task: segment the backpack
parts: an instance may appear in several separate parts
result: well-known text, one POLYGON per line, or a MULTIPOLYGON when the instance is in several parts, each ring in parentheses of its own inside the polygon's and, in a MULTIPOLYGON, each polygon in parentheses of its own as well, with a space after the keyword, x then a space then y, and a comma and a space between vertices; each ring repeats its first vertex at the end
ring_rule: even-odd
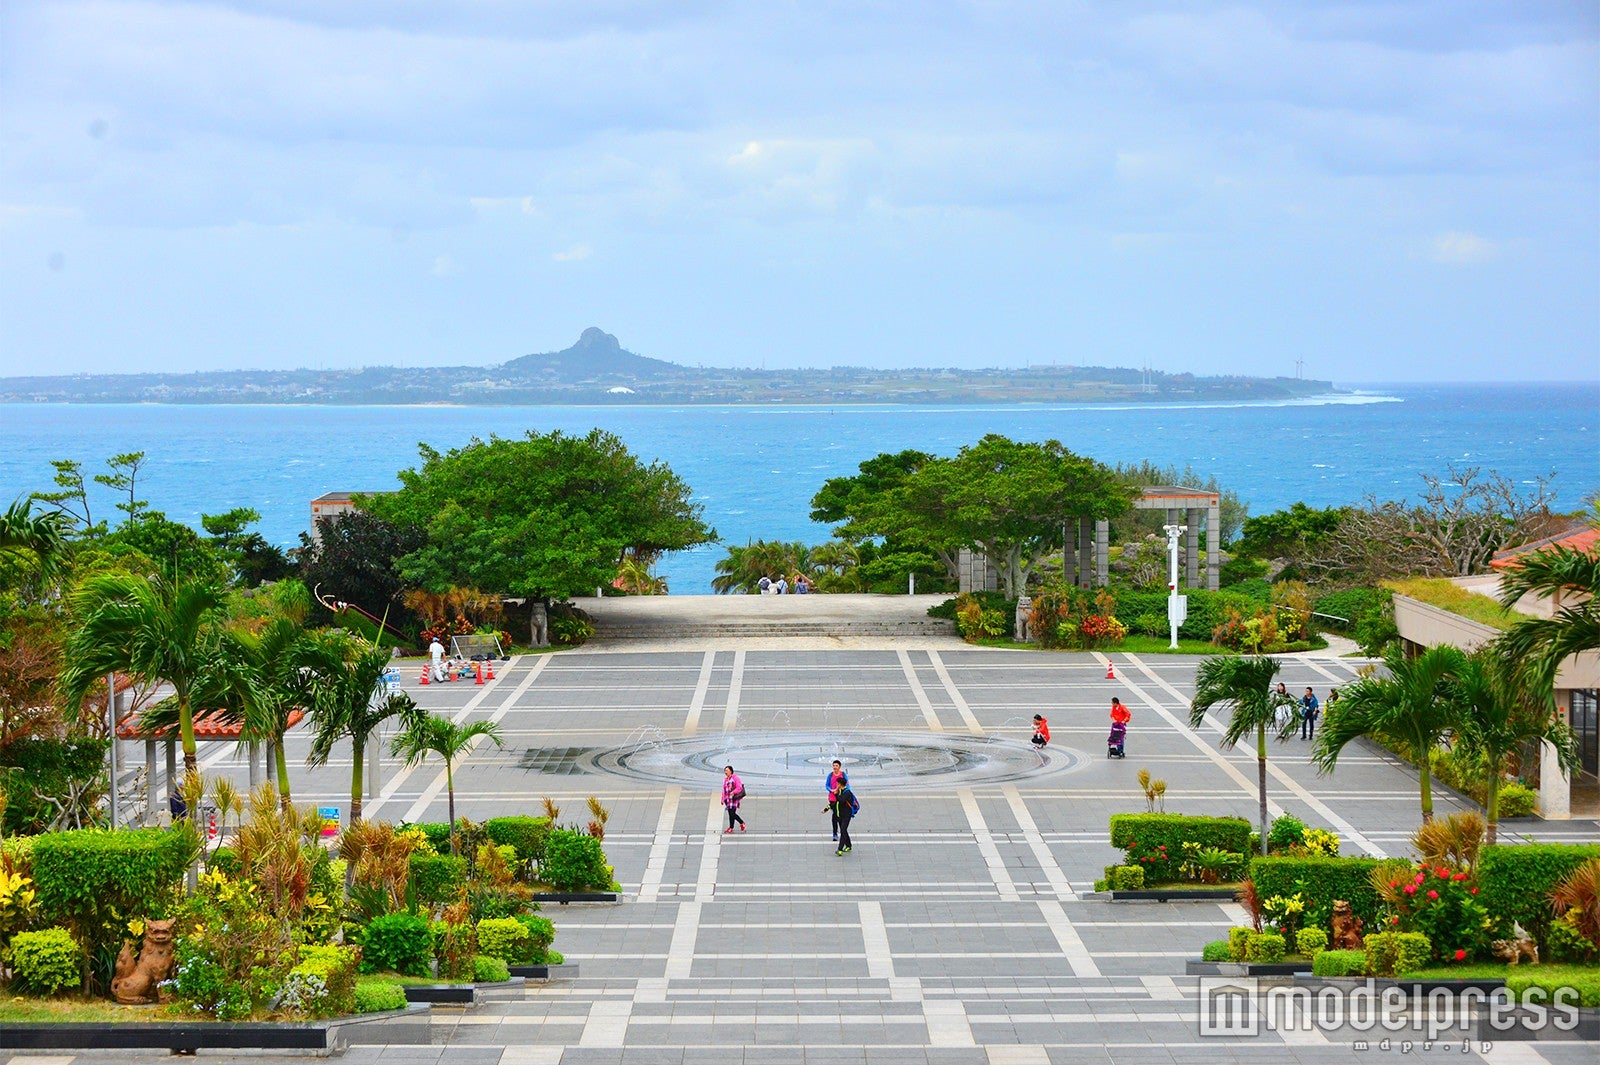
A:
POLYGON ((839 801, 846 803, 850 810, 852 819, 859 813, 860 805, 858 800, 851 789, 847 786, 843 786, 840 790, 838 795, 839 801))

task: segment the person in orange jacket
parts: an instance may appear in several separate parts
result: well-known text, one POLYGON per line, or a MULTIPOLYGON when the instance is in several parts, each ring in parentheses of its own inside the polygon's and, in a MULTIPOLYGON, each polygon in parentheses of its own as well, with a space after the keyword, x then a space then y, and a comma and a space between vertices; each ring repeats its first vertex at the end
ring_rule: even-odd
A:
POLYGON ((1111 701, 1110 717, 1113 722, 1120 722, 1126 725, 1131 719, 1131 712, 1121 703, 1117 697, 1113 697, 1111 701))
POLYGON ((1036 748, 1042 749, 1049 744, 1050 736, 1048 722, 1042 715, 1036 714, 1033 717, 1034 732, 1031 741, 1036 748))

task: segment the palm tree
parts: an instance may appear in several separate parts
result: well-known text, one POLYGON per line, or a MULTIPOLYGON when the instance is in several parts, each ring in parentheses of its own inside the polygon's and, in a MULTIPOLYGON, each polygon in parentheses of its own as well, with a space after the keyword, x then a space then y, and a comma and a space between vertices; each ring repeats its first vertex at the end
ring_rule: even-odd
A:
POLYGON ((1571 655, 1600 648, 1600 551, 1592 547, 1587 552, 1561 546, 1529 551, 1517 557, 1515 566, 1502 575, 1500 602, 1509 608, 1528 592, 1551 599, 1554 612, 1551 618, 1530 618, 1518 622, 1497 641, 1507 655, 1521 662, 1528 675, 1530 688, 1548 700, 1553 700, 1554 679, 1561 662, 1571 655))
POLYGON ((149 578, 123 573, 100 573, 83 580, 71 597, 72 610, 80 620, 66 642, 61 688, 66 706, 79 715, 90 687, 107 675, 119 671, 147 684, 166 681, 173 689, 186 772, 198 772, 192 714, 197 701, 223 697, 249 683, 231 668, 222 651, 218 619, 223 602, 222 588, 210 582, 182 579, 164 572, 149 578))
POLYGON ((1360 736, 1381 736, 1396 744, 1419 767, 1421 808, 1424 824, 1433 820, 1433 808, 1429 756, 1457 726, 1457 706, 1448 696, 1447 682, 1463 670, 1466 654, 1453 646, 1437 645, 1409 658, 1395 646, 1384 655, 1388 676, 1364 677, 1342 688, 1336 711, 1327 714, 1312 751, 1312 760, 1324 774, 1332 771, 1343 748, 1360 736))
POLYGON ((255 697, 236 708, 243 725, 241 738, 249 742, 265 744, 267 757, 275 761, 280 805, 286 813, 292 808, 291 789, 284 744, 292 713, 310 705, 311 675, 303 667, 311 639, 298 621, 278 616, 269 621, 258 635, 245 632, 231 633, 229 642, 243 659, 255 680, 255 697))
POLYGON ((1519 665, 1492 645, 1469 655, 1446 681, 1447 696, 1456 707, 1457 749, 1461 754, 1482 764, 1486 776, 1485 811, 1488 843, 1496 843, 1500 783, 1510 758, 1531 740, 1547 741, 1555 748, 1560 766, 1570 773, 1580 764, 1575 736, 1548 703, 1527 689, 1519 665))
POLYGON ((1275 723, 1278 708, 1293 700, 1273 692, 1274 682, 1281 666, 1277 659, 1263 656, 1248 657, 1216 656, 1203 660, 1198 670, 1196 691, 1191 706, 1190 727, 1201 728, 1208 711, 1215 706, 1231 706, 1232 711, 1221 745, 1229 750, 1253 731, 1256 738, 1258 765, 1259 817, 1262 854, 1266 853, 1268 836, 1267 765, 1266 735, 1269 727, 1283 737, 1292 725, 1280 729, 1275 723))
POLYGON ((350 824, 358 824, 362 818, 365 750, 368 742, 384 721, 397 716, 408 718, 416 712, 416 703, 404 692, 380 699, 376 695, 391 657, 387 649, 360 644, 341 637, 324 637, 300 659, 313 676, 311 688, 315 731, 308 763, 315 766, 326 765, 336 741, 347 738, 351 741, 353 758, 350 812, 350 824))
POLYGON ((18 499, 0 513, 0 557, 30 552, 36 560, 36 567, 42 576, 49 576, 54 570, 66 545, 66 520, 63 515, 53 512, 33 514, 31 500, 18 499))
POLYGON ((502 745, 497 724, 489 721, 478 721, 467 724, 459 724, 448 719, 423 713, 411 717, 400 734, 395 737, 391 746, 392 753, 406 759, 407 766, 421 763, 429 753, 437 754, 445 763, 452 854, 457 852, 456 826, 453 786, 453 764, 456 758, 468 752, 479 737, 488 737, 498 746, 502 745))

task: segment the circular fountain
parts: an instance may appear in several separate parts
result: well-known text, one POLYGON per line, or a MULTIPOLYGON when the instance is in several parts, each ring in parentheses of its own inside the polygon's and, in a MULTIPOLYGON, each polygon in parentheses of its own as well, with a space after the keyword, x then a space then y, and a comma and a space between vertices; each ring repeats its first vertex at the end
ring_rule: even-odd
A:
POLYGON ((854 782, 866 792, 978 786, 1070 772, 1088 763, 1087 755, 1068 747, 1052 746, 1041 751, 1019 741, 955 733, 919 734, 865 730, 812 733, 744 731, 662 739, 588 751, 580 758, 581 770, 655 782, 701 787, 720 779, 723 765, 733 765, 749 791, 760 793, 799 793, 821 790, 823 778, 835 758, 842 762, 854 782))

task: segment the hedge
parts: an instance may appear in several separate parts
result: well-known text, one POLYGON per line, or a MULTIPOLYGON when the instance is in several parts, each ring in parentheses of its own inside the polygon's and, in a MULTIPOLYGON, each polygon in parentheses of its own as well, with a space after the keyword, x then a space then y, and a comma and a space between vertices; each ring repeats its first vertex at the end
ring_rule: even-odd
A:
POLYGON ((289 973, 289 978, 298 978, 305 983, 314 978, 323 984, 323 993, 308 1012, 317 1017, 341 1016, 355 1011, 358 954, 353 948, 330 944, 325 945, 302 945, 299 950, 299 962, 289 973))
POLYGON ((557 891, 604 891, 612 889, 613 875, 607 864, 600 840, 571 830, 557 829, 552 831, 548 840, 545 858, 539 865, 539 877, 557 891))
POLYGON ((83 953, 77 942, 65 928, 52 927, 39 931, 19 932, 12 938, 9 949, 10 961, 14 974, 14 989, 50 996, 78 982, 83 953))
POLYGON ((1382 932, 1364 936, 1367 976, 1401 976, 1424 969, 1433 957, 1432 943, 1427 935, 1419 932, 1382 932))
POLYGON ((1183 844, 1191 841, 1240 855, 1249 851, 1250 823, 1240 818, 1201 817, 1172 814, 1113 814, 1110 819, 1111 844, 1128 852, 1127 864, 1144 867, 1146 883, 1172 882, 1182 879, 1183 844))
POLYGON ((1364 952, 1355 950, 1323 950, 1313 957, 1313 974, 1317 976, 1330 977, 1360 976, 1364 974, 1366 965, 1364 952))
POLYGON ((518 861, 542 861, 551 828, 550 818, 518 815, 492 818, 484 824, 488 838, 497 845, 514 847, 518 861))
POLYGON ((1250 876, 1259 899, 1300 894, 1305 903, 1304 926, 1331 930, 1333 903, 1341 899, 1350 902, 1353 914, 1361 919, 1367 929, 1375 929, 1383 906, 1370 880, 1371 870, 1379 864, 1379 859, 1352 857, 1320 857, 1258 856, 1250 862, 1250 876))
POLYGON ((467 878, 467 864, 465 858, 444 854, 429 855, 423 854, 413 854, 410 859, 410 870, 411 882, 419 902, 427 906, 447 904, 455 900, 467 878))
POLYGON ((404 1009, 408 1006, 403 985, 391 981, 371 979, 364 979, 356 984, 354 996, 354 1013, 362 1014, 404 1009))
POLYGON ((1491 915, 1519 923, 1537 942, 1544 957, 1548 957, 1550 924, 1555 917, 1547 896, 1585 860, 1600 857, 1600 844, 1525 844, 1485 846, 1480 852, 1477 870, 1480 899, 1491 915))
POLYGON ((1544 993, 1540 1002, 1549 1007, 1554 1001, 1553 995, 1559 988, 1571 988, 1577 992, 1576 1002, 1570 996, 1562 998, 1565 1004, 1591 1008, 1600 1007, 1600 972, 1593 975, 1574 975, 1569 971, 1565 973, 1540 972, 1538 966, 1528 969, 1520 966, 1509 970, 1506 979, 1506 987, 1511 996, 1518 1001, 1527 1001, 1530 988, 1540 988, 1544 993))
MULTIPOLYGON (((1241 591, 1236 587, 1216 592, 1192 588, 1183 590, 1187 600, 1187 616, 1179 630, 1179 637, 1186 639, 1210 641, 1216 628, 1227 620, 1229 607, 1236 608, 1243 617, 1252 617, 1260 613, 1269 602, 1241 591)), ((1166 591, 1118 591, 1116 595, 1115 616, 1125 621, 1145 615, 1154 615, 1160 619, 1160 630, 1153 635, 1168 635, 1167 604, 1169 596, 1166 591)))

